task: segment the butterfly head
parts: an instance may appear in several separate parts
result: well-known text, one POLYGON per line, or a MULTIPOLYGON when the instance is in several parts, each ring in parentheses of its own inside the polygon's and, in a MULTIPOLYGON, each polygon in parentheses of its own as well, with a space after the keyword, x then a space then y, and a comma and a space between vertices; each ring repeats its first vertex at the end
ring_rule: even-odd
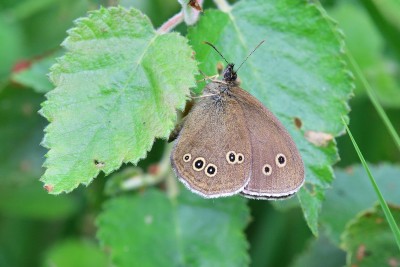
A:
POLYGON ((227 66, 224 71, 223 74, 223 79, 226 83, 227 82, 235 83, 237 79, 237 73, 243 64, 249 57, 264 41, 264 40, 260 42, 256 47, 245 59, 240 65, 235 72, 234 68, 234 64, 232 63, 228 63, 228 62, 218 50, 214 45, 206 41, 204 41, 204 43, 210 46, 224 59, 227 64, 227 66))
POLYGON ((223 73, 223 80, 227 82, 232 82, 236 81, 237 77, 237 74, 235 70, 234 69, 234 65, 233 63, 229 63, 225 69, 223 73))

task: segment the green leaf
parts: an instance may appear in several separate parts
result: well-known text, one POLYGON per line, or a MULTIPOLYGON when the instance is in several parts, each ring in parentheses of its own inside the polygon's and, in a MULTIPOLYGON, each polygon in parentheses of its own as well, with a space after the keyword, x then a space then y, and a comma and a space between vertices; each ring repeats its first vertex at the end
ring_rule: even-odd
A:
POLYGON ((378 1, 364 0, 359 2, 361 2, 369 13, 370 17, 372 18, 379 29, 381 33, 385 38, 387 44, 392 47, 392 51, 396 53, 398 60, 400 57, 400 40, 399 36, 400 32, 400 19, 398 15, 398 12, 400 8, 400 2, 397 0, 384 0, 378 1))
POLYGON ((346 129, 346 130, 360 160, 368 176, 370 182, 378 199, 385 216, 386 219, 389 224, 390 227, 396 240, 399 249, 400 251, 400 231, 398 227, 392 214, 391 213, 386 201, 383 196, 368 165, 351 132, 343 118, 343 124, 345 125, 346 129))
MULTIPOLYGON (((400 82, 395 80, 396 73, 400 67, 398 63, 389 56, 385 54, 386 43, 381 34, 373 23, 372 19, 364 9, 349 1, 340 1, 336 7, 329 12, 336 19, 346 35, 346 44, 349 50, 360 67, 361 71, 372 87, 382 105, 389 107, 400 107, 400 82), (368 39, 368 42, 364 42, 360 46, 360 40, 365 40, 368 39)), ((359 79, 356 80, 357 95, 365 93, 364 86, 359 79)))
POLYGON ((194 86, 194 75, 197 67, 192 57, 192 52, 185 39, 175 33, 161 35, 155 32, 149 20, 136 9, 127 10, 120 7, 99 10, 89 13, 89 17, 76 20, 76 28, 69 31, 69 37, 62 43, 68 52, 53 68, 50 77, 57 87, 46 95, 48 100, 43 103, 42 114, 50 121, 43 144, 50 149, 45 163, 46 171, 41 180, 45 183, 52 193, 69 192, 81 183, 88 185, 101 170, 107 174, 120 167, 122 163, 130 162, 135 163, 146 155, 156 137, 166 138, 173 127, 176 119, 176 109, 183 109, 190 87, 194 86))
MULTIPOLYGON (((364 212, 352 221, 348 226, 343 234, 341 246, 347 251, 347 265, 350 266, 369 267, 382 266, 397 266, 400 262, 400 254, 390 227, 385 218, 384 213, 378 203, 372 210, 364 212)), ((400 222, 400 208, 397 206, 391 206, 390 209, 398 225, 400 222)))
POLYGON ((44 262, 41 266, 50 267, 72 267, 70 266, 79 267, 86 267, 90 266, 103 267, 110 266, 107 259, 106 254, 101 251, 96 245, 91 242, 71 239, 72 240, 67 240, 55 245, 46 253, 44 262))
POLYGON ((337 267, 345 265, 345 253, 341 250, 332 244, 328 238, 321 234, 317 239, 313 239, 310 243, 307 249, 300 254, 295 260, 291 266, 292 267, 322 267, 320 266, 329 267, 337 267))
MULTIPOLYGON (((326 232, 333 242, 338 245, 340 241, 340 237, 349 221, 362 211, 372 207, 377 200, 377 196, 373 189, 365 172, 365 169, 360 165, 355 165, 344 170, 336 169, 336 178, 332 185, 332 189, 327 191, 326 195, 326 199, 323 204, 320 221, 326 232)), ((400 205, 400 181, 398 178, 400 171, 400 166, 384 164, 371 167, 371 170, 380 189, 387 202, 393 204, 400 205)))
POLYGON ((206 11, 198 25, 189 31, 189 39, 196 52, 196 59, 201 63, 199 68, 209 76, 217 73, 217 62, 224 61, 213 49, 203 44, 203 40, 211 41, 228 60, 239 64, 262 39, 267 41, 247 60, 238 73, 242 88, 250 92, 275 114, 286 127, 298 146, 306 167, 306 184, 298 194, 307 222, 314 234, 317 233, 318 214, 325 189, 331 183, 333 176, 331 165, 338 160, 335 142, 327 142, 326 146, 314 145, 303 136, 311 131, 324 136, 337 136, 343 133, 344 127, 340 118, 349 112, 347 103, 352 91, 352 84, 348 71, 343 62, 343 42, 342 38, 324 11, 317 6, 306 1, 287 0, 277 1, 246 0, 236 3, 228 14, 214 10, 206 11), (299 130, 295 125, 295 118, 300 119, 302 125, 299 130))
POLYGON ((27 87, 30 87, 39 93, 45 93, 53 89, 53 85, 50 82, 47 76, 50 67, 56 62, 54 58, 61 56, 61 51, 59 52, 45 57, 39 60, 33 62, 28 68, 18 72, 12 74, 11 78, 13 81, 23 85, 27 87))
POLYGON ((97 224, 99 228, 98 235, 104 246, 110 248, 113 262, 118 267, 127 266, 214 266, 246 266, 250 263, 247 254, 247 244, 243 231, 249 219, 249 213, 245 199, 238 197, 210 200, 204 199, 182 188, 180 195, 175 199, 166 198, 166 195, 156 190, 149 190, 143 194, 115 198, 106 202, 105 209, 98 219, 97 224))

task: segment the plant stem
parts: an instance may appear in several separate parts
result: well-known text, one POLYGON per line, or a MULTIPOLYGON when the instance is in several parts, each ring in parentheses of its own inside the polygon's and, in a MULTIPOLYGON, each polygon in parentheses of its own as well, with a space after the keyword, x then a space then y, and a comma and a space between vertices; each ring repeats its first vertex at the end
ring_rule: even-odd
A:
POLYGON ((395 143, 397 147, 399 151, 400 149, 400 138, 389 119, 386 114, 384 110, 378 101, 374 93, 372 88, 364 76, 360 68, 355 60, 352 56, 349 50, 346 54, 348 55, 348 58, 352 65, 358 77, 366 90, 368 96, 376 110, 379 116, 380 116, 389 132, 395 142, 395 143))
POLYGON ((386 218, 389 225, 394 235, 394 237, 399 248, 400 250, 400 231, 392 214, 391 213, 389 208, 381 192, 380 191, 378 186, 362 154, 345 121, 345 120, 342 116, 342 120, 347 132, 360 159, 367 173, 371 183, 374 189, 386 218))
POLYGON ((232 8, 230 4, 225 0, 214 0, 214 2, 218 8, 219 9, 224 12, 227 13, 229 13, 230 12, 232 8))
POLYGON ((170 32, 173 29, 182 22, 183 22, 183 13, 181 10, 180 12, 176 14, 163 24, 157 31, 158 33, 163 34, 170 32))
POLYGON ((167 144, 161 161, 157 165, 157 172, 153 174, 152 173, 138 174, 124 181, 121 186, 121 189, 125 191, 134 189, 145 186, 157 184, 166 179, 166 177, 170 175, 170 158, 169 158, 171 151, 171 146, 167 144))
MULTIPOLYGON (((167 195, 171 198, 176 198, 179 193, 178 179, 176 178, 175 174, 170 167, 169 169, 168 167, 168 173, 165 182, 167 195)), ((166 145, 164 154, 164 158, 167 158, 168 164, 168 166, 170 166, 169 163, 170 163, 170 159, 169 155, 170 155, 172 151, 173 146, 171 143, 166 145)))

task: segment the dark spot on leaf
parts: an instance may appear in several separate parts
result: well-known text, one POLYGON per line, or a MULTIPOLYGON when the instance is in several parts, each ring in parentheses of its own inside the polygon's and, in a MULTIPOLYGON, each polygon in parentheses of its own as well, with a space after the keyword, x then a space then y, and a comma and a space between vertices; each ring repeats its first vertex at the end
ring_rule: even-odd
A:
POLYGON ((372 216, 373 215, 372 212, 366 212, 364 215, 364 217, 368 218, 372 216))
POLYGON ((300 118, 296 117, 295 116, 294 121, 296 128, 300 129, 302 126, 302 120, 301 122, 300 118))
POLYGON ((100 161, 96 159, 94 159, 94 164, 95 164, 97 168, 101 168, 105 166, 105 162, 100 161))
POLYGON ((48 191, 46 192, 51 192, 52 191, 54 187, 51 185, 44 185, 44 188, 48 191))

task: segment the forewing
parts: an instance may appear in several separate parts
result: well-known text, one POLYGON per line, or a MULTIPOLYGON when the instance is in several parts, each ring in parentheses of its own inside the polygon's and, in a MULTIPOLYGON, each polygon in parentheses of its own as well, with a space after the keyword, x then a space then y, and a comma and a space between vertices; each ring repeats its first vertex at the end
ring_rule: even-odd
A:
POLYGON ((212 97, 206 97, 196 104, 188 115, 171 154, 171 162, 174 170, 179 178, 190 190, 208 198, 232 195, 241 192, 249 180, 251 172, 251 155, 250 140, 244 119, 243 110, 233 98, 226 96, 221 102, 212 97), (215 167, 216 171, 212 176, 207 170, 209 166, 215 167), (233 152, 235 155, 235 162, 230 161, 228 152, 233 152), (197 160, 204 160, 204 166, 200 167, 195 164, 197 160), (240 155, 243 157, 239 163, 238 159, 240 155))
POLYGON ((242 108, 249 132, 250 136, 252 151, 252 175, 250 180, 242 192, 243 195, 250 198, 263 199, 276 199, 288 197, 294 194, 304 184, 304 165, 296 145, 287 131, 277 118, 255 98, 251 95, 238 87, 231 89, 242 108))

